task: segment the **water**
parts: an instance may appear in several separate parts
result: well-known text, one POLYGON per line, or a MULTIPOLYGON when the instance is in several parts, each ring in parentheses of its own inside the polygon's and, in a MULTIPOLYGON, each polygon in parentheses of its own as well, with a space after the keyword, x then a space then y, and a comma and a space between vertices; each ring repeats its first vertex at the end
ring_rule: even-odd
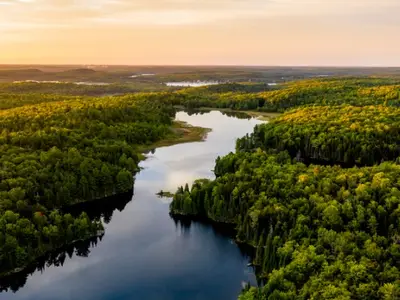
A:
POLYGON ((174 191, 178 186, 202 177, 213 178, 212 167, 217 156, 226 154, 234 150, 235 139, 252 131, 253 127, 262 122, 255 119, 241 119, 224 115, 219 112, 213 111, 209 113, 189 115, 183 112, 177 113, 177 119, 198 126, 213 128, 206 141, 172 146, 156 149, 141 165, 143 169, 136 177, 133 200, 130 194, 96 203, 96 209, 93 214, 101 214, 106 222, 105 229, 106 233, 102 239, 75 245, 41 263, 41 271, 35 270, 36 266, 31 269, 32 275, 15 277, 9 281, 16 293, 12 291, 0 293, 0 300, 30 299, 35 300, 64 300, 68 299, 101 300, 137 299, 142 300, 159 299, 196 300, 236 300, 244 281, 255 283, 255 277, 252 269, 247 266, 249 258, 221 228, 201 223, 174 221, 169 215, 169 200, 159 198, 155 195, 159 190, 174 191))
POLYGON ((47 84, 45 83, 60 84, 66 84, 70 83, 78 85, 99 86, 103 86, 110 85, 110 83, 100 82, 71 82, 65 81, 47 80, 40 80, 42 81, 36 80, 24 80, 22 81, 15 81, 12 83, 40 83, 47 84))
POLYGON ((135 78, 145 76, 153 76, 156 74, 150 73, 142 73, 144 74, 139 74, 131 75, 130 78, 135 78))
POLYGON ((220 82, 214 81, 183 81, 181 82, 168 82, 164 83, 168 86, 175 87, 198 87, 212 85, 216 85, 220 84, 220 82))

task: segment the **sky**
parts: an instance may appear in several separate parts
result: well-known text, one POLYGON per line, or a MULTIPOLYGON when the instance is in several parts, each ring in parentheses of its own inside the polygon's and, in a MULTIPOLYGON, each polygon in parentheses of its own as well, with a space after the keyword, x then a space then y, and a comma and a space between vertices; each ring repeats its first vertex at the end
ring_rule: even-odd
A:
POLYGON ((0 0, 0 64, 91 64, 154 65, 268 65, 291 66, 400 66, 400 0, 0 0))

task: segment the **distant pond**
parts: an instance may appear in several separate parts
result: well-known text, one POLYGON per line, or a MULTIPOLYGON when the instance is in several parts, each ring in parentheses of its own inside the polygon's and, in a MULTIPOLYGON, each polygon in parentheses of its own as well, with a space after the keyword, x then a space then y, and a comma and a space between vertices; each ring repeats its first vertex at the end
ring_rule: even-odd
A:
POLYGON ((221 82, 213 81, 183 81, 181 82, 168 82, 164 83, 168 86, 175 87, 198 87, 212 85, 216 85, 221 84, 221 82))

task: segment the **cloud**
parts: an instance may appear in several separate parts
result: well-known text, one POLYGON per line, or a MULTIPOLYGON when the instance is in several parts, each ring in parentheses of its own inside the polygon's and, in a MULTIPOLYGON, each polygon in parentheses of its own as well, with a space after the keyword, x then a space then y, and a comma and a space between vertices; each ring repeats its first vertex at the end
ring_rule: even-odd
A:
POLYGON ((4 6, 0 12, 0 18, 13 24, 20 22, 25 24, 32 23, 46 24, 50 27, 57 23, 65 23, 75 27, 95 25, 99 23, 111 24, 140 25, 175 25, 204 23, 264 14, 271 0, 204 0, 200 1, 190 0, 79 0, 0 0, 0 3, 4 6))
POLYGON ((57 28, 83 28, 101 26, 129 27, 202 25, 220 23, 238 23, 245 21, 251 22, 255 19, 265 20, 271 18, 276 20, 276 28, 280 27, 280 18, 291 17, 312 17, 323 22, 341 22, 351 24, 373 24, 377 26, 396 26, 400 23, 400 19, 395 12, 400 11, 400 0, 340 0, 336 1, 318 0, 180 0, 0 0, 1 7, 0 12, 0 32, 36 29, 43 30, 57 28))
POLYGON ((71 23, 85 23, 96 22, 119 24, 123 23, 136 25, 140 24, 147 25, 151 24, 155 25, 182 24, 212 22, 223 20, 254 17, 263 18, 292 15, 319 15, 323 16, 342 15, 361 15, 365 13, 373 13, 378 9, 388 9, 400 8, 398 0, 356 0, 344 1, 308 0, 189 0, 0 0, 3 7, 3 19, 10 19, 12 14, 14 22, 19 19, 31 21, 46 22, 52 24, 52 20, 71 23))

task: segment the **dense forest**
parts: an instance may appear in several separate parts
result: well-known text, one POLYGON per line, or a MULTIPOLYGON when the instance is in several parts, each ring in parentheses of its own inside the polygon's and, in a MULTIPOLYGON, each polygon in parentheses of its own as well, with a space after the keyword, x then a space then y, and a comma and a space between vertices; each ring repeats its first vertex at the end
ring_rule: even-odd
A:
POLYGON ((306 161, 334 164, 344 164, 349 166, 360 165, 372 165, 382 161, 395 160, 400 156, 400 109, 387 106, 378 105, 361 107, 351 106, 318 106, 294 109, 272 120, 269 124, 256 126, 252 135, 238 140, 238 151, 260 148, 269 149, 286 150, 293 156, 306 161))
POLYGON ((197 81, 238 82, 286 82, 296 80, 303 80, 309 78, 320 78, 344 76, 363 76, 398 77, 400 74, 400 68, 380 68, 374 67, 370 68, 342 67, 288 67, 254 66, 151 66, 142 65, 138 66, 94 65, 0 65, 0 82, 8 82, 29 80, 44 81, 85 82, 126 83, 136 83, 156 84, 168 82, 197 81))
POLYGON ((383 105, 399 107, 400 103, 400 81, 395 79, 379 78, 341 78, 336 79, 314 79, 292 82, 266 87, 258 83, 242 83, 242 85, 247 85, 247 87, 237 88, 236 92, 221 89, 206 87, 184 89, 171 94, 168 98, 174 104, 178 104, 193 108, 205 107, 224 108, 228 108, 238 110, 256 110, 268 112, 282 112, 289 108, 304 106, 319 105, 317 106, 349 104, 356 106, 383 105))
POLYGON ((400 80, 387 78, 347 78, 313 79, 270 85, 263 82, 252 82, 230 83, 192 88, 171 88, 159 83, 141 83, 98 85, 79 85, 71 83, 8 83, 0 84, 0 109, 5 109, 27 104, 34 104, 39 102, 47 102, 87 98, 82 96, 124 96, 133 93, 150 92, 145 98, 151 97, 152 101, 192 108, 208 107, 213 108, 227 108, 235 110, 255 110, 267 112, 281 112, 287 109, 302 106, 315 106, 350 104, 356 106, 382 105, 398 107, 400 103, 400 80))
POLYGON ((199 180, 193 184, 191 191, 186 187, 178 190, 171 205, 172 213, 204 217, 220 222, 237 224, 237 240, 256 246, 255 264, 260 266, 266 283, 258 297, 254 289, 249 292, 254 294, 254 299, 396 299, 400 296, 399 279, 400 247, 399 222, 400 188, 399 183, 400 167, 392 162, 373 167, 344 169, 338 166, 322 166, 293 163, 287 152, 269 153, 259 150, 255 152, 239 152, 218 160, 215 169, 217 179, 213 181, 199 180), (383 295, 394 295, 391 298, 383 295))
POLYGON ((111 97, 67 100, 59 102, 40 102, 35 105, 25 105, 13 108, 0 110, 0 180, 0 274, 24 266, 48 251, 76 240, 84 239, 102 232, 102 225, 96 220, 91 221, 85 213, 74 216, 68 213, 63 213, 63 208, 81 202, 102 198, 131 190, 133 186, 133 175, 138 169, 138 165, 141 155, 141 148, 174 134, 171 130, 173 111, 171 107, 151 101, 151 96, 132 95, 123 97, 111 97))
MULTIPOLYGON (((19 83, 0 83, 0 99, 3 97, 9 97, 10 94, 15 97, 26 94, 31 97, 35 97, 36 99, 44 97, 51 97, 51 95, 89 96, 99 96, 122 95, 131 93, 146 92, 169 91, 175 90, 178 88, 168 87, 164 84, 154 83, 144 83, 140 82, 132 83, 107 83, 85 82, 56 82, 58 83, 50 82, 21 82, 19 83)), ((32 101, 32 104, 36 103, 32 101)))
POLYGON ((255 248, 254 264, 264 282, 264 286, 247 288, 238 299, 242 300, 299 299, 400 299, 400 212, 399 119, 399 86, 373 79, 368 81, 361 80, 300 82, 288 84, 288 88, 267 92, 271 95, 281 95, 275 98, 268 98, 278 109, 302 106, 287 111, 269 123, 257 126, 252 134, 237 140, 236 152, 217 159, 214 171, 216 180, 201 179, 196 181, 191 188, 187 185, 178 189, 171 204, 171 214, 205 219, 231 224, 236 228, 238 242, 249 244, 255 248))
MULTIPOLYGON (((117 84, 95 86, 66 83, 8 83, 0 85, 0 229, 0 276, 32 264, 34 260, 66 245, 104 234, 100 217, 87 215, 84 205, 89 201, 128 192, 132 189, 142 150, 177 134, 171 128, 175 107, 192 108, 224 108, 234 110, 254 110, 264 112, 286 112, 268 124, 257 126, 252 134, 237 140, 237 152, 218 159, 215 168, 216 180, 199 180, 191 187, 179 188, 171 205, 172 214, 206 218, 236 226, 238 241, 252 245, 256 253, 254 263, 261 271, 259 275, 265 280, 265 287, 246 290, 241 299, 398 299, 400 295, 399 167, 399 128, 400 80, 387 78, 337 78, 333 79, 313 79, 270 85, 263 82, 228 83, 214 86, 173 90, 148 86, 152 93, 142 93, 141 86, 117 84), (109 96, 114 93, 127 95, 109 96)), ((84 71, 86 77, 93 73, 84 71)))

